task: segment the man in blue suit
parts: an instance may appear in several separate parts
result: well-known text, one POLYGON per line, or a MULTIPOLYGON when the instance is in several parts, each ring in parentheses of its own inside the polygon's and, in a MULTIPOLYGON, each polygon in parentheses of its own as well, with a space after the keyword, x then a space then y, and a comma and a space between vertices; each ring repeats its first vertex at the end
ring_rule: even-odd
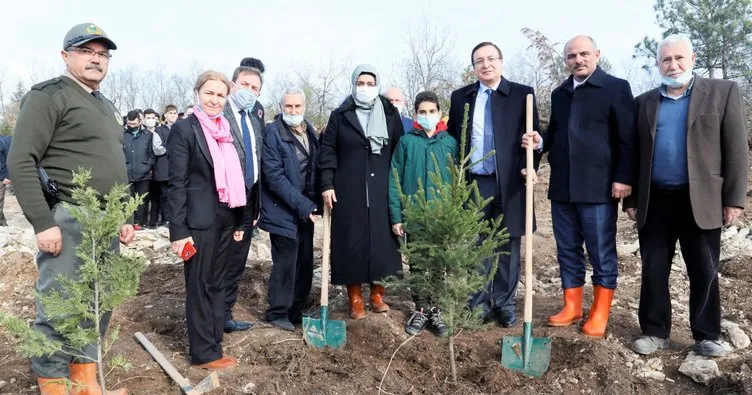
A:
MULTIPOLYGON (((493 281, 488 284, 486 289, 471 297, 470 307, 482 309, 487 320, 495 317, 500 326, 509 327, 515 324, 515 295, 520 273, 520 239, 525 230, 525 177, 526 155, 519 143, 519 135, 525 129, 526 95, 535 93, 531 87, 512 82, 502 77, 503 61, 501 50, 494 43, 482 42, 472 49, 471 58, 474 73, 479 81, 452 92, 448 127, 448 132, 460 142, 465 103, 470 105, 467 133, 467 145, 462 155, 466 155, 473 148, 472 162, 476 162, 489 152, 495 149, 495 154, 470 169, 469 180, 477 182, 480 193, 484 199, 493 197, 493 201, 484 210, 485 219, 495 218, 503 214, 502 226, 507 228, 510 235, 509 243, 502 247, 503 254, 499 257, 498 266, 493 281)), ((534 108, 533 128, 538 131, 538 108, 534 108)), ((540 152, 535 153, 535 168, 540 160, 540 152)), ((490 270, 491 260, 484 263, 485 269, 490 270)))
MULTIPOLYGON (((593 271, 594 301, 582 330, 585 335, 601 337, 605 334, 612 300, 617 283, 616 223, 618 201, 629 197, 636 178, 637 154, 637 136, 634 127, 636 104, 628 82, 608 74, 598 66, 600 52, 592 38, 579 35, 565 44, 565 62, 571 76, 551 93, 552 113, 549 126, 542 139, 542 150, 547 152, 551 171, 548 197, 551 201, 553 227, 564 295, 564 308, 557 314, 549 317, 548 323, 552 326, 567 326, 582 319, 582 299, 586 268, 583 242, 586 246, 593 271)), ((531 139, 540 148, 540 137, 536 133, 531 139)), ((523 147, 529 139, 523 136, 523 147)))

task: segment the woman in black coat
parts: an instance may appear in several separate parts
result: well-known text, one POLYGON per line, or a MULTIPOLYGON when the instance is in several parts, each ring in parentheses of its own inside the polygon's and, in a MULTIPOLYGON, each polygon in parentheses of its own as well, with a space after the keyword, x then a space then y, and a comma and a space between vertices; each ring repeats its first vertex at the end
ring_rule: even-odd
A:
POLYGON ((243 236, 242 225, 246 200, 244 177, 238 154, 239 142, 232 139, 229 123, 222 115, 225 102, 230 89, 230 83, 225 75, 214 71, 207 71, 199 76, 195 89, 197 100, 194 113, 173 125, 168 142, 169 168, 170 237, 173 252, 183 256, 186 293, 186 316, 190 362, 196 367, 213 370, 231 368, 237 365, 237 359, 224 355, 222 347, 225 305, 225 293, 224 282, 227 271, 232 240, 241 240, 243 236), (189 243, 195 246, 196 253, 188 259, 182 254, 189 243))
POLYGON ((390 307, 383 302, 384 286, 376 283, 401 270, 401 259, 398 249, 398 241, 391 231, 388 210, 388 190, 391 156, 403 132, 402 122, 399 114, 387 99, 379 95, 379 75, 375 67, 367 64, 356 67, 352 75, 352 93, 339 108, 333 111, 322 137, 319 161, 322 194, 325 204, 332 208, 331 277, 332 284, 347 284, 351 317, 356 320, 366 316, 361 289, 362 283, 370 283, 370 301, 374 312, 386 312, 390 307))

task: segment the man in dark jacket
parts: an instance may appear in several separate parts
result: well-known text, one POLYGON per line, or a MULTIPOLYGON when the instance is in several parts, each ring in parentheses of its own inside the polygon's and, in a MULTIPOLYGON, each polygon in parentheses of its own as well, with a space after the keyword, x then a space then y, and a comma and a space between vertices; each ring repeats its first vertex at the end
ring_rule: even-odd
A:
MULTIPOLYGON (((448 131, 457 141, 461 141, 461 134, 465 104, 470 104, 467 131, 467 145, 459 156, 464 157, 472 148, 476 148, 471 158, 473 162, 477 162, 490 151, 495 150, 495 154, 470 169, 469 180, 476 181, 483 199, 494 198, 484 209, 484 220, 495 218, 503 214, 502 227, 506 227, 510 235, 509 242, 501 248, 504 254, 499 257, 497 271, 492 282, 471 298, 470 307, 483 309, 483 316, 490 320, 494 315, 501 326, 510 327, 516 322, 515 297, 520 271, 520 239, 525 231, 525 182, 526 154, 519 146, 518 133, 525 130, 526 96, 534 93, 531 87, 512 82, 502 77, 503 61, 501 51, 494 43, 484 42, 477 45, 471 52, 473 71, 479 81, 452 92, 448 131)), ((533 108, 533 129, 538 130, 537 109, 533 108)), ((489 260, 483 263, 488 272, 493 262, 489 260)), ((535 154, 536 169, 541 155, 535 154)))
POLYGON ((0 226, 7 226, 7 221, 3 211, 6 188, 10 183, 7 165, 7 159, 11 143, 11 136, 0 136, 0 179, 2 182, 0 185, 0 226))
MULTIPOLYGON (((125 156, 128 178, 133 196, 137 195, 146 195, 149 191, 150 181, 152 178, 152 168, 156 159, 155 152, 153 146, 154 142, 153 135, 141 126, 138 110, 131 110, 126 117, 126 125, 123 138, 123 151, 125 156)), ((138 208, 134 216, 134 229, 139 230, 146 226, 148 213, 148 197, 145 197, 143 202, 138 208)), ((164 150, 160 141, 159 147, 164 150)))
MULTIPOLYGON (((583 244, 587 247, 589 258, 593 268, 594 301, 582 330, 585 335, 603 337, 607 326, 610 308, 617 282, 616 222, 618 201, 629 196, 636 176, 636 134, 633 127, 636 110, 635 102, 628 82, 605 73, 598 65, 600 55, 593 38, 578 35, 565 45, 565 62, 572 75, 552 93, 552 114, 549 126, 541 141, 537 133, 533 138, 535 144, 548 154, 551 171, 549 188, 554 234, 556 240, 564 298, 564 308, 557 314, 548 318, 550 326, 566 326, 576 322, 582 317, 582 298, 586 267, 583 244)), ((523 136, 523 147, 529 140, 523 136)))
POLYGON ((258 202, 260 167, 260 156, 262 127, 258 119, 250 113, 255 106, 263 81, 260 70, 250 67, 238 66, 233 73, 231 91, 224 108, 224 115, 229 122, 233 138, 242 144, 236 145, 245 179, 247 198, 247 216, 244 220, 244 232, 242 240, 232 242, 230 261, 225 279, 225 332, 243 331, 251 328, 251 323, 233 319, 232 310, 237 299, 239 282, 242 278, 248 259, 252 235, 259 212, 258 202))
POLYGON ((315 213, 320 207, 316 184, 316 156, 318 152, 318 142, 312 125, 304 119, 306 100, 304 92, 296 87, 284 90, 280 105, 282 113, 265 131, 262 155, 261 212, 259 227, 270 233, 273 267, 268 286, 268 297, 269 307, 266 311, 266 319, 273 325, 285 330, 294 331, 294 323, 302 322, 302 311, 311 289, 313 269, 313 242, 315 213))
MULTIPOLYGON (((167 202, 169 161, 167 154, 161 156, 157 156, 154 168, 152 186, 150 194, 151 195, 152 213, 151 224, 155 224, 155 220, 157 226, 166 226, 169 220, 169 206, 167 202), (157 221, 158 215, 161 215, 161 220, 157 221), (158 208, 154 208, 155 204, 158 208), (157 200, 156 196, 160 197, 157 200)), ((177 121, 178 115, 176 106, 172 105, 166 105, 163 115, 164 123, 156 128, 156 133, 166 147, 172 125, 177 121)))
POLYGON ((166 138, 162 137, 157 126, 159 115, 155 110, 148 108, 144 112, 143 130, 153 135, 152 138, 153 151, 155 155, 155 162, 152 168, 152 176, 149 185, 149 195, 146 204, 150 206, 148 224, 148 229, 155 229, 157 225, 159 216, 161 209, 162 192, 161 183, 166 183, 167 179, 166 171, 158 172, 157 166, 160 162, 160 158, 166 158, 166 138))

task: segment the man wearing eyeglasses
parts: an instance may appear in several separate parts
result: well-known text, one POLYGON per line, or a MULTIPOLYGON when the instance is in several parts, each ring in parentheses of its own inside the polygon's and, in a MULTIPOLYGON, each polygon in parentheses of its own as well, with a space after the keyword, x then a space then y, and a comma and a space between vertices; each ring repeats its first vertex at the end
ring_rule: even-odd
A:
MULTIPOLYGON (((100 93, 99 87, 107 72, 112 50, 118 47, 96 24, 84 23, 75 26, 66 34, 61 53, 66 69, 62 76, 34 85, 22 100, 13 142, 9 155, 8 167, 22 211, 33 227, 39 250, 36 258, 39 273, 35 291, 41 295, 60 290, 59 275, 63 275, 74 281, 78 278, 81 261, 76 255, 76 250, 82 238, 81 227, 60 202, 76 204, 71 195, 73 171, 80 167, 92 171, 89 185, 103 196, 116 184, 128 183, 123 147, 122 119, 114 105, 100 93), (37 172, 37 167, 44 167, 50 178, 56 180, 59 186, 58 201, 50 208, 41 190, 37 172)), ((87 358, 75 357, 62 352, 32 358, 32 369, 37 376, 41 394, 68 394, 65 378, 69 378, 76 391, 100 394, 102 391, 96 380, 96 348, 91 344, 80 351, 87 358)), ((65 339, 53 328, 37 295, 34 329, 55 340, 65 343, 65 339)), ((111 250, 118 251, 120 242, 128 243, 134 239, 133 225, 122 225, 118 239, 112 240, 111 250)), ((107 313, 100 323, 102 334, 106 331, 110 317, 107 313)), ((107 393, 126 394, 125 390, 107 393)))
MULTIPOLYGON (((525 150, 520 147, 518 137, 525 127, 526 95, 534 93, 533 88, 512 82, 502 77, 503 61, 501 50, 492 42, 482 42, 472 49, 471 58, 474 75, 478 78, 477 82, 452 92, 448 132, 460 142, 465 104, 469 104, 469 116, 467 128, 467 145, 461 156, 467 155, 474 148, 471 160, 477 164, 469 170, 469 181, 476 181, 483 199, 494 198, 484 209, 484 220, 495 218, 503 214, 502 227, 506 227, 510 235, 509 242, 502 247, 495 276, 486 288, 471 297, 470 308, 480 308, 486 320, 496 319, 500 326, 509 327, 516 324, 515 297, 520 271, 520 239, 525 230, 525 175, 526 159, 525 150), (481 163, 480 159, 492 151, 496 151, 481 163)), ((538 117, 537 108, 533 109, 533 129, 538 130, 538 117)), ((486 271, 490 271, 492 261, 488 260, 483 263, 486 271)), ((535 152, 535 169, 540 161, 540 154, 535 152)))

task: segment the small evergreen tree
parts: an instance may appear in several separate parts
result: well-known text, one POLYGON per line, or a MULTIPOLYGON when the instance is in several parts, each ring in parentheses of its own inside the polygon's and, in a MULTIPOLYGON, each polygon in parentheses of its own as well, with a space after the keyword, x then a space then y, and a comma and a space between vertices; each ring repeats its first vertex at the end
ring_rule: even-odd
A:
MULTIPOLYGON (((502 217, 483 221, 483 209, 493 198, 482 199, 476 182, 468 183, 466 178, 467 170, 473 166, 469 154, 456 163, 451 157, 451 182, 445 182, 438 171, 431 172, 429 176, 436 187, 428 194, 433 199, 427 200, 422 179, 417 194, 413 196, 404 196, 396 170, 394 174, 403 206, 404 227, 409 239, 407 243, 402 244, 401 251, 408 260, 411 270, 401 278, 392 278, 389 282, 398 286, 409 286, 413 291, 430 298, 433 304, 441 308, 444 320, 449 329, 448 344, 452 379, 456 383, 456 367, 453 336, 459 329, 466 328, 470 329, 482 326, 480 307, 471 311, 468 307, 469 296, 483 289, 492 280, 496 270, 499 253, 497 249, 508 242, 509 236, 505 229, 501 229, 502 217), (490 257, 494 262, 489 272, 479 269, 480 262, 490 257)), ((469 105, 465 104, 459 153, 464 153, 467 142, 467 130, 469 105)), ((438 169, 438 163, 434 155, 434 169, 438 169)))
MULTIPOLYGON (((141 273, 146 268, 145 258, 121 255, 110 250, 113 240, 119 237, 120 228, 132 215, 142 200, 142 195, 129 200, 128 185, 117 185, 103 197, 86 184, 91 177, 90 172, 80 169, 73 175, 73 182, 77 186, 72 192, 72 197, 79 205, 62 203, 82 227, 82 241, 75 254, 84 262, 79 269, 79 278, 75 280, 61 274, 57 280, 61 286, 61 291, 37 295, 51 324, 65 339, 64 343, 50 338, 34 330, 21 319, 0 312, 0 324, 17 342, 17 351, 24 357, 42 356, 61 351, 75 357, 97 363, 99 380, 102 390, 106 393, 104 366, 104 358, 118 337, 119 328, 114 328, 109 338, 99 335, 107 329, 99 326, 103 316, 137 293, 141 273), (89 344, 96 344, 97 354, 96 359, 85 356, 83 350, 89 344)), ((113 368, 119 366, 127 369, 129 365, 121 355, 112 359, 113 368)))

